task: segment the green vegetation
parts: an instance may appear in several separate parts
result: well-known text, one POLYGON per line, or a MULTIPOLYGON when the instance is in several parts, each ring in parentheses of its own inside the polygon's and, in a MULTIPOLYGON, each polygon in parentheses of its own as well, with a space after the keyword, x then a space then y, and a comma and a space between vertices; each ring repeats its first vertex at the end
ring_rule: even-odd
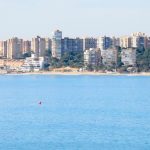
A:
POLYGON ((50 63, 51 67, 57 68, 62 67, 66 67, 68 66, 76 68, 80 68, 84 66, 83 53, 81 52, 67 52, 63 54, 61 58, 62 59, 58 59, 56 58, 50 57, 50 63))
POLYGON ((29 52, 24 53, 22 57, 25 58, 27 57, 31 57, 32 51, 27 51, 29 52))
POLYGON ((150 49, 141 49, 143 50, 139 49, 137 51, 137 63, 136 61, 137 65, 137 68, 138 72, 143 72, 141 71, 146 72, 150 71, 150 49))

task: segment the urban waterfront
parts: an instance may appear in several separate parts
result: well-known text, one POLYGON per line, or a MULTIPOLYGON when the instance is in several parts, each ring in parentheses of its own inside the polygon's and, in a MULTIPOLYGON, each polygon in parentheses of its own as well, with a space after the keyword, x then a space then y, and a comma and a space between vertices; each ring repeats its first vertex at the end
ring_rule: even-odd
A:
POLYGON ((0 77, 0 145, 0 149, 3 150, 78 150, 140 150, 148 150, 150 147, 150 94, 149 90, 150 88, 150 77, 146 76, 83 76, 77 75, 73 76, 49 75, 5 75, 0 77), (39 105, 39 101, 41 101, 42 105, 39 105))

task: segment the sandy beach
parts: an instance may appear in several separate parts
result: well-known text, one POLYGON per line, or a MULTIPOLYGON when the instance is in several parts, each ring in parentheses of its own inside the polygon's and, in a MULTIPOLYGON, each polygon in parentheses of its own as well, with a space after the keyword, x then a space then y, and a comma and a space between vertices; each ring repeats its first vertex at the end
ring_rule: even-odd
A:
POLYGON ((106 73, 96 72, 62 72, 46 71, 39 71, 41 72, 36 72, 20 73, 14 73, 0 74, 1 75, 85 75, 100 76, 150 76, 150 72, 146 73, 148 72, 134 73, 121 73, 115 72, 117 73, 113 72, 106 73))

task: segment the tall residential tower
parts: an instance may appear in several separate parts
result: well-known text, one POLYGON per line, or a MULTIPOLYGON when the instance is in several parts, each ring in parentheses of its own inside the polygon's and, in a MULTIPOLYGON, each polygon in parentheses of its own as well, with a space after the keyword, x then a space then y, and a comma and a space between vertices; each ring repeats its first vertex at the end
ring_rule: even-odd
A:
POLYGON ((52 57, 60 59, 62 55, 62 47, 61 43, 62 37, 62 32, 59 30, 57 30, 53 32, 52 39, 52 57))

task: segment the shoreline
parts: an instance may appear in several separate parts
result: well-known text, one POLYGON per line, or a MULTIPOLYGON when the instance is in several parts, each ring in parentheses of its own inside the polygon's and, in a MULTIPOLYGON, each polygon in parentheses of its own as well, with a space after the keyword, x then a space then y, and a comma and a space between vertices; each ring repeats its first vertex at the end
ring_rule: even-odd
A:
POLYGON ((66 76, 64 75, 68 76, 66 75, 71 76, 85 76, 83 75, 87 76, 85 75, 90 76, 150 76, 150 72, 148 73, 144 72, 138 73, 108 73, 92 72, 47 72, 43 71, 45 72, 37 72, 21 73, 10 73, 0 74, 1 75, 59 75, 66 76))

